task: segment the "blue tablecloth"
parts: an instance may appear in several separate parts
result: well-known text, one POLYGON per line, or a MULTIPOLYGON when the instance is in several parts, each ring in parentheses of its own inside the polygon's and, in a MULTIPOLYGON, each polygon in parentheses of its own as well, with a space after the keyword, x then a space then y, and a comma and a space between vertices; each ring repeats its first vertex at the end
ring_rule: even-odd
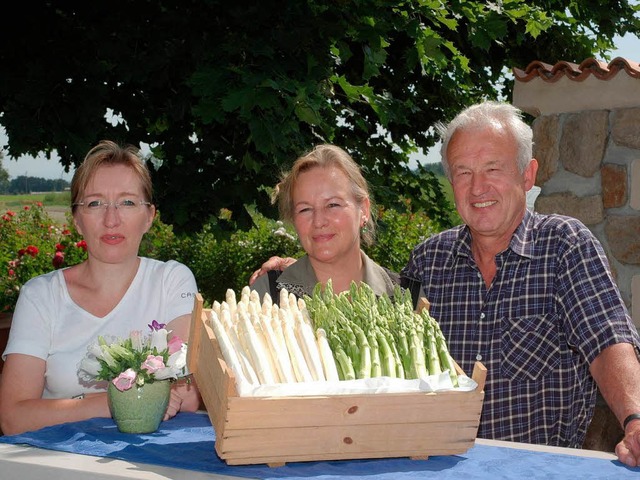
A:
POLYGON ((160 429, 153 434, 137 435, 120 433, 111 419, 96 419, 50 427, 19 435, 0 437, 1 443, 24 444, 42 448, 125 460, 248 478, 271 479, 290 479, 395 480, 424 478, 451 479, 502 479, 525 478, 529 480, 579 478, 583 480, 595 479, 602 480, 640 479, 640 468, 629 469, 616 461, 481 445, 476 445, 462 455, 433 456, 426 460, 394 459, 311 462, 290 463, 280 467, 272 468, 265 465, 228 466, 218 458, 214 450, 215 434, 207 415, 199 413, 181 413, 172 419, 162 423, 160 429))

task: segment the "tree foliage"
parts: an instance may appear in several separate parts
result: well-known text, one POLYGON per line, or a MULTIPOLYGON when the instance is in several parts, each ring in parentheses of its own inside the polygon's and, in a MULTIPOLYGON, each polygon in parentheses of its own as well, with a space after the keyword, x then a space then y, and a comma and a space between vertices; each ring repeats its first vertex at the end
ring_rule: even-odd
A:
POLYGON ((0 192, 5 192, 9 185, 9 174, 7 170, 3 167, 3 161, 4 155, 2 151, 0 151, 0 192))
POLYGON ((63 166, 78 165, 89 148, 103 138, 151 146, 154 183, 162 216, 178 230, 196 231, 205 221, 226 225, 217 213, 224 207, 232 212, 230 230, 251 223, 245 206, 255 203, 259 211, 273 214, 265 187, 274 185, 281 170, 313 145, 325 141, 345 147, 364 168, 378 202, 389 207, 407 197, 444 226, 448 221, 446 200, 434 175, 424 169, 410 170, 407 155, 435 144, 433 124, 449 119, 464 106, 484 98, 507 98, 511 84, 504 79, 505 68, 526 66, 532 60, 577 62, 610 48, 613 35, 639 31, 634 9, 627 1, 600 2, 594 0, 548 1, 504 0, 486 1, 291 0, 231 1, 213 0, 125 0, 113 2, 21 2, 13 6, 0 31, 0 122, 8 131, 10 156, 57 151, 63 166))

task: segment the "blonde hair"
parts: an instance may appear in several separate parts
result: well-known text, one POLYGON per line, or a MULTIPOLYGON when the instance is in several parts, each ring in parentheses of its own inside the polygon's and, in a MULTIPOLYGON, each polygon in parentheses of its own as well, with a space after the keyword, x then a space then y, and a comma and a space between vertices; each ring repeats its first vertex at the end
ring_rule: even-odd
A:
POLYGON ((364 226, 361 230, 361 241, 366 245, 371 245, 375 238, 375 222, 373 201, 370 197, 368 184, 363 175, 359 166, 346 151, 336 145, 322 144, 316 146, 295 161, 290 171, 283 173, 272 195, 272 203, 278 203, 279 214, 282 220, 292 223, 294 210, 293 199, 293 190, 299 175, 316 167, 326 168, 335 167, 341 170, 349 180, 354 197, 359 206, 368 197, 370 201, 370 213, 364 226))
POLYGON ((140 155, 139 149, 131 145, 121 146, 114 142, 107 140, 103 140, 91 149, 87 154, 83 162, 77 169, 73 177, 71 184, 71 206, 73 214, 77 208, 76 204, 82 201, 86 188, 95 172, 102 166, 107 165, 123 165, 132 169, 139 177, 142 186, 144 201, 153 202, 153 193, 152 182, 149 170, 140 155))

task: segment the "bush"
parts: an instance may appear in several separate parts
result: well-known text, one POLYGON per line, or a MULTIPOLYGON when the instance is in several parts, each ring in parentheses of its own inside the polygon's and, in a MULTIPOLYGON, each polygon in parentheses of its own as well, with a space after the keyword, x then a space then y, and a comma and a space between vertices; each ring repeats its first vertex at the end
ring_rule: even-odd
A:
POLYGON ((379 207, 377 238, 374 245, 365 249, 368 255, 379 264, 399 273, 408 262, 410 254, 414 247, 427 238, 439 231, 438 224, 432 221, 423 213, 412 213, 409 208, 407 212, 399 212, 395 210, 379 207))
POLYGON ((13 311, 22 285, 28 280, 38 275, 83 261, 86 257, 86 244, 72 225, 61 225, 50 217, 40 202, 24 206, 18 211, 7 210, 0 221, 0 312, 13 311))

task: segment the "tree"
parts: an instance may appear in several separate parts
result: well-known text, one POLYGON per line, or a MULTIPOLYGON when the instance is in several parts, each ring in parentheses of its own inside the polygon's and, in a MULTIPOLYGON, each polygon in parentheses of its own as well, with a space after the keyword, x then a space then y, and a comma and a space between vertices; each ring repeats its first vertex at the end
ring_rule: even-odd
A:
POLYGON ((7 130, 11 156, 57 151, 63 166, 78 165, 89 148, 102 138, 151 145, 154 183, 163 218, 179 230, 194 230, 210 220, 226 227, 217 212, 226 207, 232 214, 232 228, 250 224, 246 206, 255 203, 260 211, 273 214, 267 194, 282 169, 315 143, 330 142, 345 147, 365 169, 379 203, 391 206, 402 197, 410 197, 414 208, 424 208, 432 218, 447 224, 447 206, 435 176, 423 169, 409 170, 408 153, 435 144, 433 124, 450 118, 463 107, 482 98, 506 97, 511 85, 503 81, 505 68, 525 65, 533 60, 577 62, 610 48, 613 35, 639 31, 634 8, 626 1, 604 2, 589 0, 527 2, 523 0, 482 1, 294 0, 231 1, 199 0, 125 0, 117 2, 44 2, 35 7, 24 1, 12 8, 0 33, 0 121, 7 130), (113 112, 113 123, 105 120, 106 111, 113 112))
POLYGON ((6 193, 8 189, 9 183, 9 174, 7 170, 3 166, 3 162, 4 154, 0 149, 0 193, 6 193))

